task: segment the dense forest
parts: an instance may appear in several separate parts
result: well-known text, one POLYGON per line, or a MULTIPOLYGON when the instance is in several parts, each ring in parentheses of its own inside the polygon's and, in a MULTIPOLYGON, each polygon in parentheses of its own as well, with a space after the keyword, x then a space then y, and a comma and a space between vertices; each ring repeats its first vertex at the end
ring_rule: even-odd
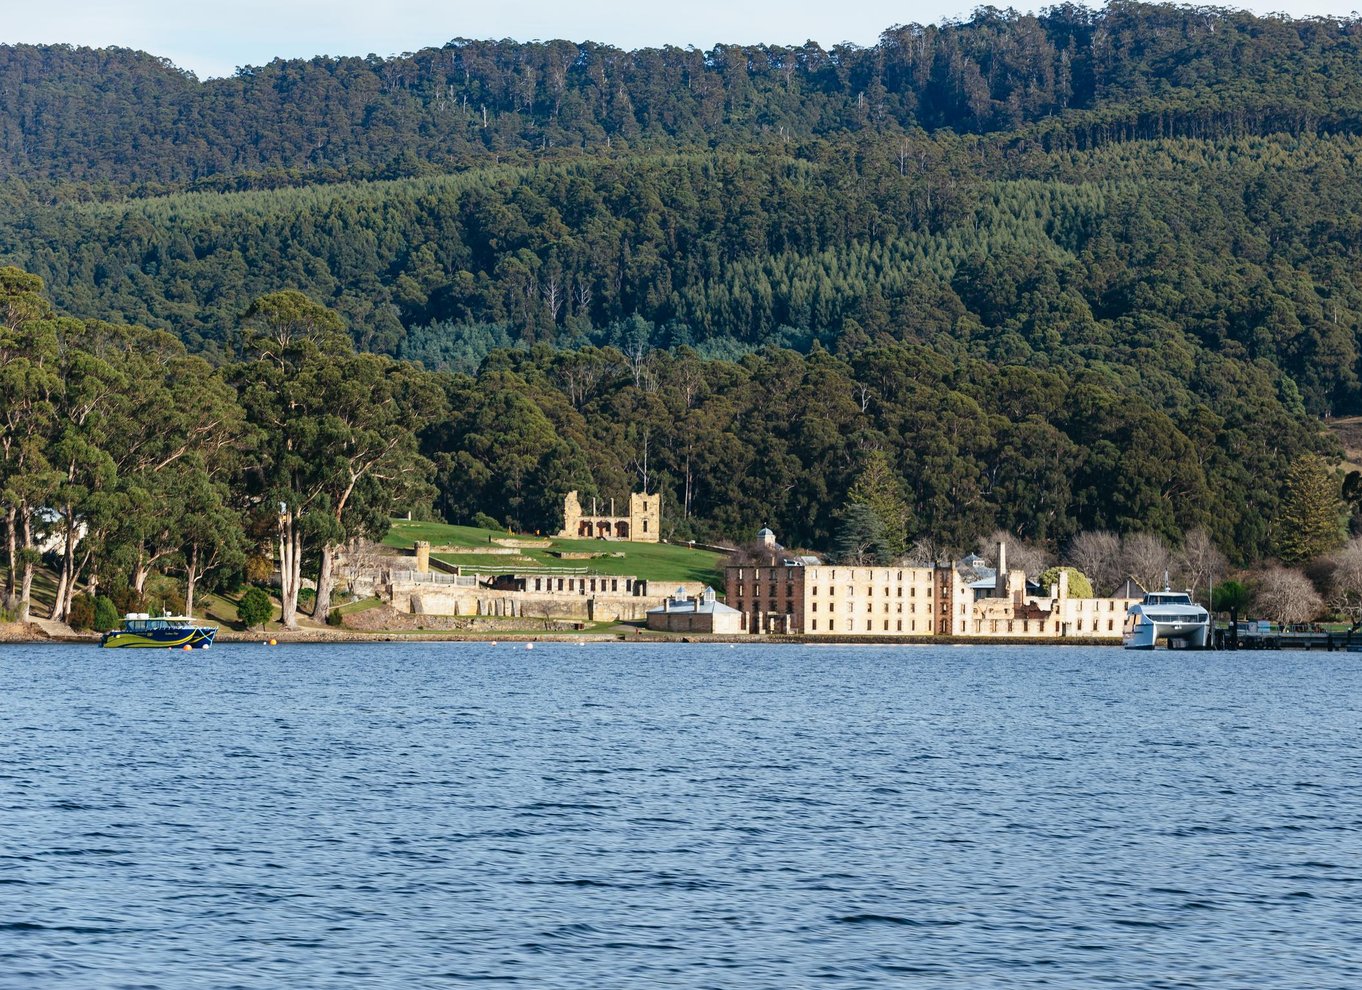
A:
MULTIPOLYGON (((901 494, 900 542, 952 553, 997 528, 1060 552, 1082 531, 1151 532, 1177 544, 1203 530, 1234 561, 1309 560, 1343 538, 1293 545, 1301 479, 1339 461, 1321 418, 1362 413, 1362 62, 1358 20, 1263 18, 1226 10, 1114 3, 1099 11, 1064 5, 1033 16, 983 7, 966 22, 889 28, 876 46, 619 50, 595 44, 462 41, 393 58, 282 60, 203 83, 156 57, 131 51, 0 45, 0 265, 10 265, 3 362, 7 412, 0 480, 13 586, 28 526, 93 516, 25 479, 52 467, 74 362, 93 354, 129 387, 149 375, 171 403, 184 373, 224 404, 212 431, 230 447, 157 458, 150 440, 121 455, 119 429, 90 444, 110 457, 109 491, 185 463, 217 479, 245 552, 302 480, 270 475, 270 405, 297 378, 332 403, 366 402, 391 410, 406 480, 383 498, 318 492, 299 559, 318 570, 344 538, 382 528, 383 513, 403 506, 464 522, 480 516, 527 530, 556 528, 563 490, 611 496, 642 487, 665 494, 672 537, 732 541, 768 524, 792 544, 826 549, 877 471, 901 494), (38 439, 25 446, 14 413, 37 365, 53 369, 38 439), (282 307, 311 313, 299 356, 262 349, 282 307), (345 393, 348 376, 376 391, 345 393)), ((145 554, 110 530, 89 546, 118 547, 133 578, 145 554)), ((140 436, 147 400, 123 423, 140 436)), ((154 559, 188 568, 182 547, 154 559)))

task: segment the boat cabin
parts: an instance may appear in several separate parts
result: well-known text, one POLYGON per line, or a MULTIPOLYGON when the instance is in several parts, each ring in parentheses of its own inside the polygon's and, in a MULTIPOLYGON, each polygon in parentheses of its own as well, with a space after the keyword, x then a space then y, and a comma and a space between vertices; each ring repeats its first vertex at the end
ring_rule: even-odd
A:
POLYGON ((1192 605, 1191 597, 1186 593, 1181 593, 1164 591, 1146 594, 1143 604, 1150 605, 1192 605))

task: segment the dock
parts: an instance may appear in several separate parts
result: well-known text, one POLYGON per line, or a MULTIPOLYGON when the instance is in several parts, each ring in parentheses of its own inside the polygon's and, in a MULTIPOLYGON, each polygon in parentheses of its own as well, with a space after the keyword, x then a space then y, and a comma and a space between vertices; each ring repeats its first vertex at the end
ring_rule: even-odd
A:
MULTIPOLYGON (((1237 649, 1278 650, 1323 650, 1332 651, 1347 650, 1362 651, 1362 631, 1344 631, 1340 632, 1314 631, 1273 630, 1265 632, 1239 632, 1237 649)), ((1228 630, 1216 629, 1214 633, 1214 649, 1236 649, 1231 641, 1228 630)))

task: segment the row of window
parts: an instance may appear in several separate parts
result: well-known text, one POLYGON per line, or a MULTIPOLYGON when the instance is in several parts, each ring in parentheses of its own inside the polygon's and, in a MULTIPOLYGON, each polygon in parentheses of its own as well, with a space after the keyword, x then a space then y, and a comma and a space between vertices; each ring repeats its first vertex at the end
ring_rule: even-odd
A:
MULTIPOLYGON (((836 632, 836 619, 828 619, 826 632, 836 632)), ((874 620, 865 620, 865 632, 874 632, 874 620)), ((895 632, 904 632, 903 619, 895 620, 895 632)), ((818 620, 814 619, 810 625, 810 632, 819 632, 818 620)), ((890 632, 890 620, 882 620, 882 632, 890 632)), ((917 620, 910 620, 909 632, 917 632, 917 620)), ((856 632, 853 622, 849 622, 847 632, 856 632)))
MULTIPOLYGON (((619 578, 542 578, 536 577, 534 581, 533 591, 543 591, 596 592, 619 591, 619 578)), ((632 590, 632 579, 627 577, 624 581, 626 591, 632 590)))

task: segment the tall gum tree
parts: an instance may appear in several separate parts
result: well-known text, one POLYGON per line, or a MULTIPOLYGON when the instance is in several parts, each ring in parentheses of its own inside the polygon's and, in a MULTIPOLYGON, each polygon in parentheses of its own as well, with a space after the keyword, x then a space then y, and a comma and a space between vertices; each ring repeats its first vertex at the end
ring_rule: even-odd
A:
POLYGON ((59 480, 46 455, 55 419, 53 399, 63 385, 54 367, 57 356, 57 341, 41 278, 11 266, 0 268, 0 506, 5 530, 6 572, 3 604, 23 622, 28 621, 34 567, 38 558, 34 537, 34 513, 43 505, 59 480))
POLYGON ((329 607, 336 555, 350 535, 382 536, 389 511, 419 490, 430 470, 416 448, 415 431, 443 410, 443 397, 432 376, 413 366, 372 355, 356 355, 339 316, 301 293, 287 290, 258 298, 245 315, 241 342, 247 359, 236 371, 242 403, 250 423, 260 431, 255 471, 264 481, 265 501, 277 507, 283 625, 295 628, 304 557, 316 552, 319 558, 316 617, 323 617, 329 607))

